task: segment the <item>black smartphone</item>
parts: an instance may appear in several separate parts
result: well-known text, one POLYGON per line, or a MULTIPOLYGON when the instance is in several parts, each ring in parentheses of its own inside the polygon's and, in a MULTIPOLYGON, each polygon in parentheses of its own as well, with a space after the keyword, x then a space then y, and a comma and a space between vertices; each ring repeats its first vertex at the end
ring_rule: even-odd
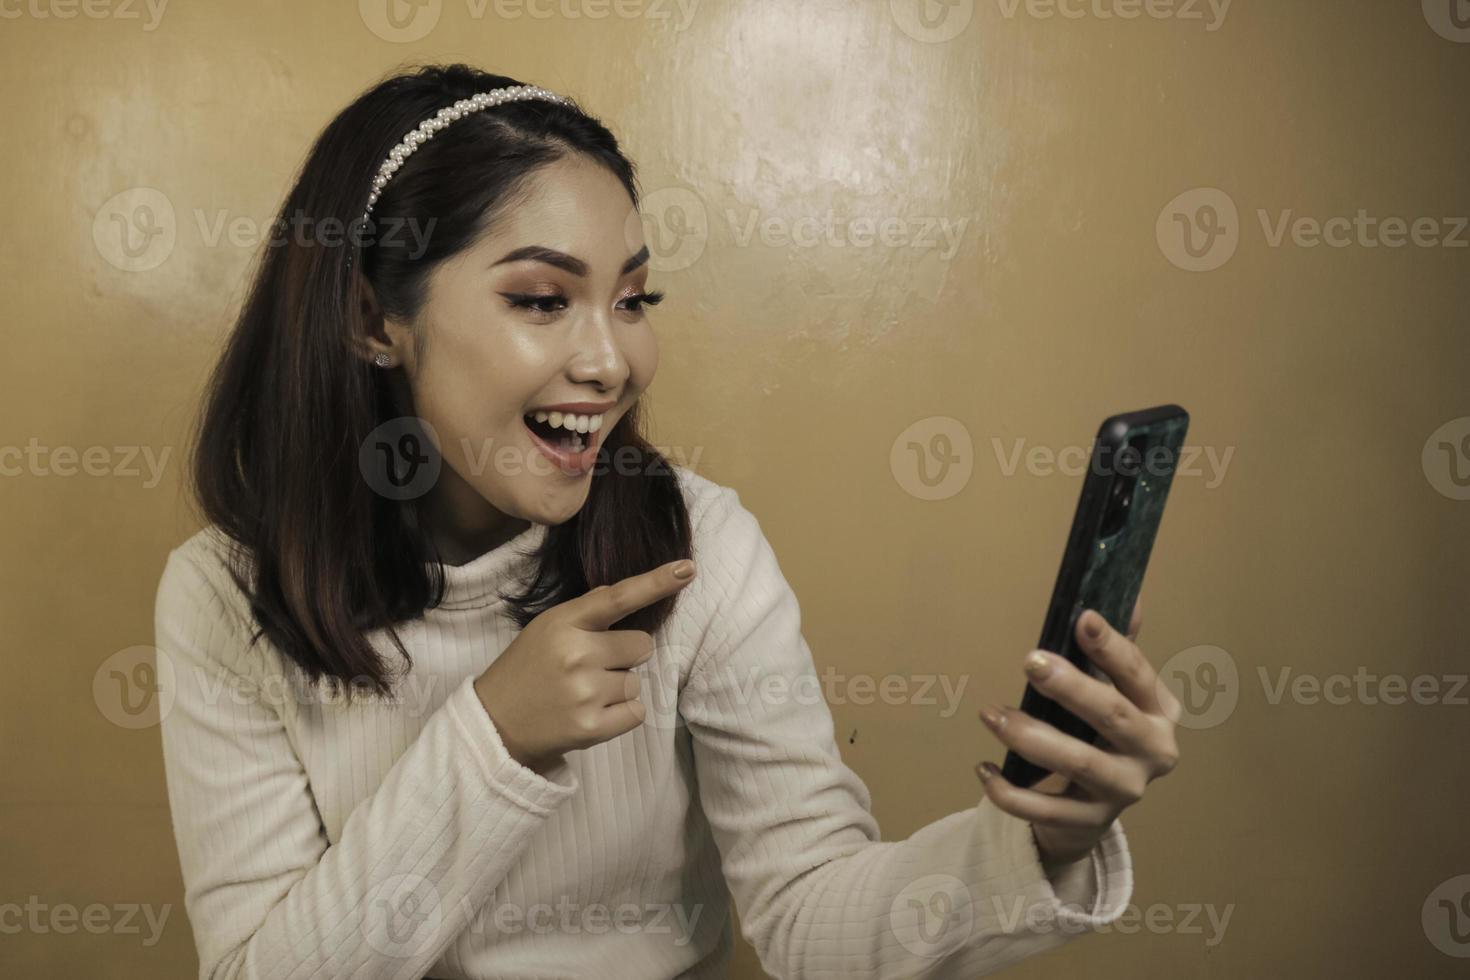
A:
MULTIPOLYGON (((1098 430, 1038 647, 1058 654, 1094 676, 1106 679, 1076 643, 1076 624, 1082 610, 1096 609, 1115 629, 1126 633, 1160 523, 1189 422, 1187 411, 1171 404, 1115 415, 1105 420, 1098 430)), ((1095 742, 1098 734, 1090 725, 1027 683, 1020 710, 1090 744, 1095 742)), ((1008 750, 1001 774, 1016 787, 1031 787, 1050 771, 1008 750)))

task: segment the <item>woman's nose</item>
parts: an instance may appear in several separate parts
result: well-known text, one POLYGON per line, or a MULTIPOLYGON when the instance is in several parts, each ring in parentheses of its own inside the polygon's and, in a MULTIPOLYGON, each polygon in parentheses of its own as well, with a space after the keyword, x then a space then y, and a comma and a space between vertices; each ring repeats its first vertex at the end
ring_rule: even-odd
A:
POLYGON ((574 380, 595 382, 607 389, 617 388, 627 380, 630 371, 628 362, 622 351, 610 312, 602 311, 588 315, 572 336, 573 352, 568 365, 569 374, 574 380))

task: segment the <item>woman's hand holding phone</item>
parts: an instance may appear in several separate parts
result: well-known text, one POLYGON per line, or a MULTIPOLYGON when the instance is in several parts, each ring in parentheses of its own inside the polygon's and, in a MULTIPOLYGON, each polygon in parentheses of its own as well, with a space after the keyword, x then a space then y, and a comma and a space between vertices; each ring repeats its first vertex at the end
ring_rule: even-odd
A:
POLYGON ((1076 639, 1089 658, 1113 683, 1098 680, 1052 652, 1032 651, 1022 662, 1031 685, 1093 726, 1099 732, 1098 744, 1089 744, 1015 708, 990 705, 980 711, 981 719, 1006 747, 1052 772, 1029 790, 1014 786, 988 761, 975 767, 989 799, 998 809, 1030 822, 1043 864, 1055 866, 1073 862, 1088 854, 1122 811, 1141 799, 1149 782, 1174 770, 1180 757, 1174 730, 1182 709, 1176 697, 1159 683, 1156 671, 1134 642, 1142 623, 1136 604, 1128 636, 1123 636, 1093 609, 1077 617, 1076 639))

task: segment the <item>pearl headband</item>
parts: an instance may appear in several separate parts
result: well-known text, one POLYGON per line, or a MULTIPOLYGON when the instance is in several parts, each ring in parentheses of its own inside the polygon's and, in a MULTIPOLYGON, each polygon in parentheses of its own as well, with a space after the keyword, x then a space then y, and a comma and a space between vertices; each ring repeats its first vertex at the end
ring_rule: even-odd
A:
POLYGON ((436 115, 423 121, 394 147, 379 168, 372 182, 372 188, 362 220, 365 225, 374 206, 387 183, 409 155, 441 129, 470 113, 509 102, 533 99, 541 99, 576 108, 576 104, 571 99, 537 86, 519 85, 490 90, 459 101, 438 111, 436 115))

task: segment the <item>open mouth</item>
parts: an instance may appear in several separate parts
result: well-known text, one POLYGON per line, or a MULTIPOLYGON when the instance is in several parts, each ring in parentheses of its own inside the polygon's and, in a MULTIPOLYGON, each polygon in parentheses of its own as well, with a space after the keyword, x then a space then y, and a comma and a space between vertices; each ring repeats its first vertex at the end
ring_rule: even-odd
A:
POLYGON ((558 411, 533 411, 522 418, 527 428, 550 450, 568 457, 584 453, 597 442, 597 434, 604 422, 603 413, 592 416, 569 416, 558 411))
POLYGON ((523 420, 528 428, 538 437, 553 448, 569 453, 579 453, 585 450, 595 438, 595 433, 589 432, 584 434, 561 426, 553 427, 549 421, 538 421, 532 416, 525 416, 523 420))

